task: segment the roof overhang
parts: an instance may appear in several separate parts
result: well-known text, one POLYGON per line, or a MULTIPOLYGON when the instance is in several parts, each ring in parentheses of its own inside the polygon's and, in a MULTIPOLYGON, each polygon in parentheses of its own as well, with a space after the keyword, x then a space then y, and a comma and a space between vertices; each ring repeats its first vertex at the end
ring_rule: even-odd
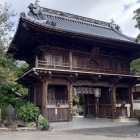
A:
POLYGON ((32 53, 35 53, 31 50, 34 50, 37 45, 37 38, 39 35, 40 33, 41 37, 43 34, 45 37, 48 36, 54 36, 63 37, 71 40, 72 41, 76 39, 77 41, 86 43, 91 45, 96 43, 97 44, 102 46, 100 47, 108 47, 126 51, 131 52, 132 55, 133 53, 133 58, 135 59, 140 57, 140 44, 138 43, 131 42, 127 41, 123 41, 118 39, 107 38, 99 36, 95 36, 88 34, 78 33, 66 30, 59 29, 51 26, 44 26, 38 22, 34 22, 25 17, 21 17, 19 23, 17 31, 11 44, 9 48, 8 53, 13 54, 13 56, 17 59, 21 60, 25 60, 29 57, 33 55, 32 53))
POLYGON ((133 85, 137 84, 135 83, 140 83, 140 76, 134 75, 117 74, 106 73, 94 72, 87 72, 75 70, 63 70, 59 69, 39 68, 33 68, 31 69, 24 74, 24 75, 20 77, 17 81, 22 83, 23 84, 27 84, 28 86, 27 81, 33 81, 30 79, 37 79, 35 80, 39 79, 42 83, 45 77, 46 78, 46 80, 49 75, 61 75, 62 73, 61 79, 64 75, 64 77, 68 77, 68 75, 78 75, 78 77, 83 76, 95 77, 93 76, 98 77, 101 79, 112 79, 116 78, 114 79, 124 80, 128 82, 129 80, 132 81, 133 81, 133 85), (42 72, 44 75, 44 77, 42 77, 42 72))

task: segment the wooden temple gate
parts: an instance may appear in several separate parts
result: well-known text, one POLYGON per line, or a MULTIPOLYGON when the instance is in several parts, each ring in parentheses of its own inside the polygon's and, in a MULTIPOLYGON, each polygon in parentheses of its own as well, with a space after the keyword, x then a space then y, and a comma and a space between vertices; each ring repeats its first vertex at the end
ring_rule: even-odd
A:
POLYGON ((85 88, 89 87, 89 89, 94 88, 101 89, 101 94, 99 98, 96 94, 82 93, 84 98, 84 115, 86 116, 91 115, 97 117, 99 116, 106 117, 132 116, 133 101, 132 92, 132 86, 139 82, 140 76, 132 75, 130 71, 130 63, 135 59, 140 58, 140 45, 137 40, 124 35, 119 29, 118 25, 84 17, 63 12, 41 7, 36 4, 30 4, 28 14, 22 13, 21 14, 17 30, 12 42, 7 52, 16 59, 26 61, 29 65, 29 69, 17 81, 29 88, 29 100, 33 102, 40 107, 42 114, 50 121, 67 121, 72 119, 73 111, 73 96, 75 87, 85 88))
POLYGON ((101 89, 101 95, 98 97, 96 97, 94 92, 91 93, 91 89, 96 89, 97 87, 85 86, 77 87, 73 85, 69 82, 65 83, 66 84, 62 83, 57 84, 52 82, 45 82, 41 85, 43 86, 42 97, 41 96, 37 87, 34 90, 34 101, 37 105, 41 104, 42 114, 50 121, 68 121, 72 120, 73 112, 73 106, 72 101, 73 103, 73 97, 75 93, 75 88, 79 88, 79 92, 75 94, 82 94, 84 101, 84 116, 87 117, 113 117, 113 118, 121 116, 128 117, 130 117, 131 113, 131 92, 129 88, 116 88, 113 84, 109 87, 100 87, 98 86, 98 89, 101 89), (82 93, 80 90, 81 88, 83 91, 82 93), (130 92, 129 94, 127 93, 130 92))

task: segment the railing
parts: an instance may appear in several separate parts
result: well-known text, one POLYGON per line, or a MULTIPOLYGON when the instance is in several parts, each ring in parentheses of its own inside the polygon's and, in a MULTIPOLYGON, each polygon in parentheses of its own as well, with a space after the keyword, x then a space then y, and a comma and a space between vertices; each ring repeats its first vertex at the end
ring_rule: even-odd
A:
POLYGON ((117 74, 115 73, 120 74, 128 74, 129 76, 130 72, 129 69, 125 69, 124 71, 120 71, 113 69, 112 69, 109 67, 103 67, 101 68, 97 66, 82 65, 76 64, 72 64, 72 65, 69 63, 52 62, 48 61, 44 61, 36 59, 35 63, 35 67, 44 68, 56 69, 65 70, 79 71, 94 72, 99 72, 108 73, 112 73, 113 75, 113 73, 117 74))
POLYGON ((43 67, 52 68, 56 69, 54 68, 60 68, 65 69, 63 68, 68 69, 70 68, 70 64, 68 63, 63 63, 55 62, 41 61, 39 59, 38 63, 38 67, 43 67))

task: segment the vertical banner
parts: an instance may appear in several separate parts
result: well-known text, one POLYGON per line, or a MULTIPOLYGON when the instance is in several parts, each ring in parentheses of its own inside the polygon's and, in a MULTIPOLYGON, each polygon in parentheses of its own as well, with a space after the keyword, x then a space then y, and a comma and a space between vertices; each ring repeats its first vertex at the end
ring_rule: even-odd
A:
POLYGON ((72 120, 73 112, 73 87, 71 83, 68 85, 69 97, 69 114, 70 116, 69 115, 70 120, 72 120))
POLYGON ((114 105, 114 116, 116 116, 116 93, 114 89, 113 93, 114 105))
POLYGON ((111 99, 112 113, 112 114, 113 119, 116 115, 117 110, 116 109, 116 86, 112 84, 111 89, 111 99))

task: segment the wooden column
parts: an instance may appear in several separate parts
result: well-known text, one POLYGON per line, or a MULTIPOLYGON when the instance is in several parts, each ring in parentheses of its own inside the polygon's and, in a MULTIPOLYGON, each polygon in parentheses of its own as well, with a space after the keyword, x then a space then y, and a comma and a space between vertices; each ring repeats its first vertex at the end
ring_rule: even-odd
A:
POLYGON ((31 101, 31 87, 29 85, 28 90, 28 100, 31 101))
POLYGON ((72 83, 69 83, 68 86, 68 95, 69 109, 69 120, 71 121, 72 120, 73 112, 73 87, 72 83))
POLYGON ((71 70, 72 68, 72 51, 70 49, 69 55, 70 67, 71 70))
POLYGON ((33 101, 36 106, 36 96, 37 92, 36 88, 37 88, 35 83, 34 88, 34 97, 33 101))
POLYGON ((133 117, 134 116, 133 107, 133 96, 132 87, 129 87, 128 92, 129 96, 130 108, 130 116, 133 117))
POLYGON ((87 100, 87 96, 88 95, 84 94, 84 118, 86 116, 87 112, 86 113, 87 109, 86 111, 87 100))
POLYGON ((48 85, 48 81, 47 83, 46 81, 42 83, 42 108, 41 106, 42 115, 45 116, 46 115, 46 111, 47 97, 48 85))
POLYGON ((112 84, 110 89, 111 95, 111 110, 112 118, 115 118, 116 114, 116 86, 113 84, 112 84))

